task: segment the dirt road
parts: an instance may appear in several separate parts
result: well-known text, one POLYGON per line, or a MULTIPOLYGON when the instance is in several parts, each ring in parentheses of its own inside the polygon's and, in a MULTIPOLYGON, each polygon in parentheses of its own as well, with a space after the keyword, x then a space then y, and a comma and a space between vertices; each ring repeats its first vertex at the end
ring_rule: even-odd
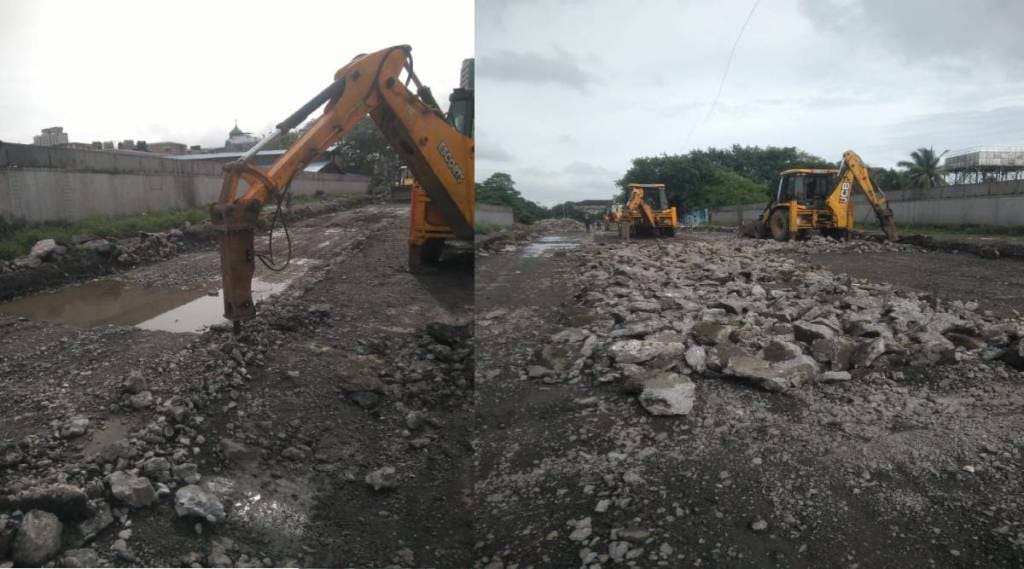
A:
MULTIPOLYGON (((806 350, 805 355, 781 354, 804 366, 811 351, 773 311, 762 312, 760 297, 787 302, 817 290, 815 301, 799 301, 812 310, 855 311, 835 291, 847 289, 850 303, 874 299, 892 306, 946 307, 967 314, 974 299, 984 307, 1009 307, 1004 287, 988 287, 995 274, 1004 282, 1016 279, 983 259, 959 257, 951 269, 946 256, 884 249, 870 254, 852 248, 810 258, 870 280, 858 281, 782 261, 764 266, 753 246, 726 235, 686 234, 667 243, 637 240, 626 246, 607 239, 591 245, 582 233, 547 238, 549 242, 582 241, 582 247, 534 257, 528 247, 477 262, 478 534, 476 567, 1018 567, 1024 558, 1023 441, 1024 375, 1014 368, 960 348, 935 358, 897 331, 891 345, 910 345, 834 375, 837 381, 812 381, 775 393, 730 375, 745 350, 806 350), (692 380, 693 406, 686 416, 652 416, 634 384, 667 372, 683 387, 692 380), (687 350, 687 357, 641 363, 642 347, 687 350), (945 286, 927 277, 952 269, 958 277, 945 286), (695 329, 687 310, 710 321, 695 329), (670 305, 673 320, 658 319, 670 305), (725 297, 733 291, 754 296, 725 297)), ((808 250, 793 244, 790 258, 802 258, 808 250)), ((862 346, 878 346, 870 337, 858 340, 862 346)))
MULTIPOLYGON (((156 566, 467 566, 473 542, 468 508, 473 360, 468 324, 472 316, 472 255, 457 253, 437 272, 413 276, 405 268, 407 206, 369 206, 302 222, 293 229, 296 261, 285 275, 257 274, 276 295, 260 306, 260 315, 236 341, 222 326, 181 333, 138 327, 171 312, 156 328, 218 323, 220 297, 206 295, 217 288, 218 258, 211 248, 116 276, 116 294, 91 298, 87 285, 53 293, 42 304, 66 306, 65 297, 81 296, 77 308, 43 311, 51 321, 0 317, 0 434, 0 510, 57 509, 66 535, 79 535, 63 548, 84 547, 77 563, 156 566), (202 506, 215 522, 175 511, 181 489, 190 483, 220 502, 226 518, 209 502, 202 506), (155 300, 106 311, 103 323, 67 320, 96 306, 122 305, 126 290, 155 300), (119 494, 113 486, 127 480, 132 492, 119 494), (168 306, 159 300, 174 292, 180 295, 168 306)), ((0 515, 0 533, 18 521, 0 515)), ((17 305, 35 317, 37 308, 17 305)))

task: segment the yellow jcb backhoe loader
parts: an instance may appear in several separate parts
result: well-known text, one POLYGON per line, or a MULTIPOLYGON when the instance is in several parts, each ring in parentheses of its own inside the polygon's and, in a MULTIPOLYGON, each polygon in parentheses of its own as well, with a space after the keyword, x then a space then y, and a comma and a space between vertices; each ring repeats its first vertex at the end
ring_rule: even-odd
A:
POLYGON ((401 45, 358 56, 336 73, 332 83, 279 125, 273 133, 256 144, 237 161, 224 166, 225 177, 218 202, 210 206, 211 225, 219 231, 225 317, 234 322, 237 331, 241 321, 255 316, 251 287, 257 256, 270 268, 280 270, 271 255, 259 255, 254 249, 254 234, 261 208, 273 199, 279 207, 292 178, 369 114, 417 181, 412 198, 409 256, 410 270, 417 270, 422 263, 438 261, 446 239, 473 240, 474 219, 474 168, 472 60, 464 61, 461 86, 451 93, 449 111, 444 114, 428 87, 421 84, 413 69, 411 47, 401 45), (325 110, 312 126, 266 171, 248 162, 262 148, 296 126, 322 105, 325 110), (240 179, 248 183, 248 190, 240 197, 236 197, 240 179))
POLYGON ((620 236, 626 239, 639 235, 649 235, 674 236, 677 224, 677 215, 675 206, 669 206, 664 184, 634 184, 629 184, 630 196, 621 213, 618 217, 619 232, 620 236))
POLYGON ((884 194, 870 179, 869 170, 854 151, 845 152, 839 169, 791 169, 781 173, 776 194, 766 207, 757 220, 742 227, 740 232, 751 237, 766 238, 771 237, 779 241, 791 240, 816 230, 827 236, 845 239, 854 227, 854 209, 852 201, 852 190, 855 185, 865 196, 873 208, 886 238, 891 241, 898 241, 899 237, 887 199, 884 194))

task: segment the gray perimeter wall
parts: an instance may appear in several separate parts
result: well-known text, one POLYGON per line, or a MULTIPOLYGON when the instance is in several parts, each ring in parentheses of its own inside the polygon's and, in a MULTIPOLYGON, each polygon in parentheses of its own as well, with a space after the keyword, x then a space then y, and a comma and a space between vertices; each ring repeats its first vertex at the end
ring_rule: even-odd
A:
MULTIPOLYGON (((916 225, 969 225, 992 226, 1024 226, 1024 181, 1015 181, 949 186, 943 188, 902 190, 887 193, 897 224, 916 225)), ((711 209, 711 223, 721 225, 737 225, 743 221, 756 219, 766 204, 754 204, 711 209)), ((862 195, 855 193, 854 202, 855 219, 858 224, 875 223, 873 210, 862 195)))
MULTIPOLYGON (((2 143, 0 147, 0 217, 10 220, 18 219, 30 222, 71 221, 97 216, 116 216, 168 209, 202 206, 216 201, 222 182, 221 164, 196 161, 180 161, 144 153, 82 150, 2 143)), ((365 194, 369 189, 369 177, 356 175, 300 173, 293 182, 290 190, 297 195, 309 195, 317 192, 365 194)))
POLYGON ((487 223, 505 226, 512 225, 514 221, 512 210, 510 207, 497 205, 477 203, 475 213, 475 223, 487 223))

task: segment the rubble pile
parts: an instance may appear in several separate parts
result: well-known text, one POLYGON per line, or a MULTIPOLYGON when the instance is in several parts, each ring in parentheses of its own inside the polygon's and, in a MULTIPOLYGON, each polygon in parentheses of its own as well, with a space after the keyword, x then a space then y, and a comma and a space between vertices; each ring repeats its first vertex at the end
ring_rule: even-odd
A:
POLYGON ((545 232, 581 232, 585 231, 585 226, 582 222, 569 218, 549 218, 537 222, 533 225, 537 230, 545 232))
MULTIPOLYGON (((1024 321, 999 318, 969 302, 947 302, 929 295, 902 291, 885 284, 873 284, 810 267, 778 252, 819 245, 762 241, 688 242, 607 245, 582 251, 578 298, 598 316, 591 325, 557 333, 539 355, 528 375, 546 381, 586 378, 602 383, 617 382, 638 395, 640 403, 652 414, 688 414, 696 395, 691 379, 732 377, 771 391, 787 391, 811 382, 852 381, 870 372, 906 367, 1002 360, 1019 367, 1024 361, 1020 339, 1024 334, 1024 321)), ((873 253, 905 246, 863 241, 828 241, 827 247, 873 253)))
MULTIPOLYGON (((323 473, 334 472, 382 491, 400 484, 401 463, 377 465, 381 457, 337 453, 296 419, 284 425, 240 417, 228 424, 228 437, 210 437, 209 423, 219 415, 235 415, 243 403, 255 408, 263 406, 251 384, 265 368, 268 351, 299 335, 316 334, 329 326, 332 307, 282 295, 263 305, 257 318, 248 322, 241 337, 235 339, 226 327, 215 327, 189 343, 183 350, 164 355, 114 381, 111 410, 142 425, 83 454, 81 442, 99 433, 89 416, 70 413, 65 420, 53 420, 50 435, 32 435, 16 440, 0 437, 0 563, 35 566, 53 561, 68 566, 143 565, 131 537, 131 521, 136 511, 155 511, 170 523, 180 517, 195 525, 200 536, 204 525, 232 522, 231 500, 205 471, 235 465, 257 470, 273 464, 307 465, 323 473), (94 541, 119 531, 111 547, 97 547, 94 541), (349 462, 372 464, 359 474, 349 462), (223 462, 209 460, 211 453, 223 462)), ((339 371, 337 398, 350 402, 354 411, 386 416, 409 436, 394 441, 398 454, 422 452, 436 442, 438 422, 432 410, 468 403, 472 392, 473 354, 469 326, 433 323, 416 334, 369 338, 352 347, 354 360, 380 363, 353 380, 350 370, 339 371)), ((232 558, 256 567, 297 563, 289 559, 272 560, 258 551, 214 549, 208 554, 194 553, 188 564, 199 566, 231 566, 232 558)))

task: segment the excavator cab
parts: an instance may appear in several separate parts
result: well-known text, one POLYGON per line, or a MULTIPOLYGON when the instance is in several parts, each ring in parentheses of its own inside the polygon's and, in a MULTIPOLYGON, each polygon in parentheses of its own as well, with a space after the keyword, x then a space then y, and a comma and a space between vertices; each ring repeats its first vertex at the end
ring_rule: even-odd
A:
POLYGON ((647 235, 674 236, 678 220, 675 206, 669 205, 664 184, 631 184, 629 186, 629 197, 619 220, 619 226, 620 236, 627 238, 639 235, 647 235))
POLYGON ((643 188, 644 196, 644 200, 654 211, 662 211, 668 209, 668 202, 665 187, 661 186, 659 187, 647 187, 643 188))
POLYGON ((466 136, 472 138, 473 136, 475 112, 474 105, 474 90, 473 86, 474 64, 474 59, 468 59, 463 61, 460 79, 460 87, 455 89, 449 97, 449 110, 446 117, 449 123, 457 130, 466 136))
POLYGON ((836 184, 836 179, 837 170, 792 170, 783 173, 780 178, 776 202, 787 202, 795 200, 799 203, 810 207, 819 208, 826 208, 826 201, 836 184))

